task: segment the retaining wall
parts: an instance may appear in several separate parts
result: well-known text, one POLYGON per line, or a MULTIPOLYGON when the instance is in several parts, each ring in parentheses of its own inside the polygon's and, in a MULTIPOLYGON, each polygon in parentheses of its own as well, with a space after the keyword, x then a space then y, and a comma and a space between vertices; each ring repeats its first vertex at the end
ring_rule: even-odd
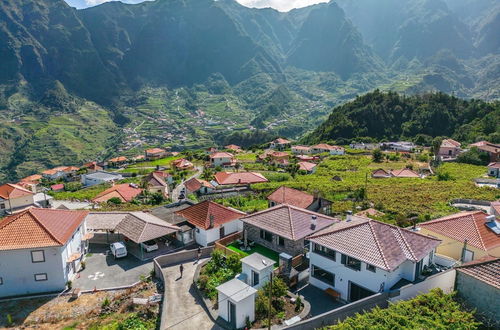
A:
POLYGON ((441 288, 445 293, 449 293, 453 292, 455 285, 456 269, 450 269, 449 270, 433 275, 427 278, 423 281, 415 284, 410 284, 402 287, 395 292, 391 293, 391 298, 388 300, 391 302, 396 302, 402 300, 406 300, 414 298, 418 295, 427 293, 434 288, 441 288))

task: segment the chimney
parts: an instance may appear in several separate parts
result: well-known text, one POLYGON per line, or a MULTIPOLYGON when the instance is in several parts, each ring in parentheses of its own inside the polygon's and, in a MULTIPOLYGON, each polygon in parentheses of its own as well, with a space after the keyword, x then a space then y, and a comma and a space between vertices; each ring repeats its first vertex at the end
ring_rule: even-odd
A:
POLYGON ((213 228, 215 223, 214 224, 214 220, 215 220, 213 215, 210 214, 209 217, 209 228, 213 228))
POLYGON ((317 216, 315 215, 314 214, 311 218, 311 226, 310 226, 312 230, 315 230, 317 223, 317 216))
POLYGON ((351 212, 350 210, 346 212, 346 221, 349 222, 352 220, 352 210, 351 212))

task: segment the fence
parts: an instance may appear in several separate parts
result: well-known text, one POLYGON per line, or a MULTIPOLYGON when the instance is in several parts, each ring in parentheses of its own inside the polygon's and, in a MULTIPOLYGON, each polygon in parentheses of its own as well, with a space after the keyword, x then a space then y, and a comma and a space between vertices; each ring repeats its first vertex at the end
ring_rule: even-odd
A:
POLYGON ((443 255, 437 254, 435 254, 433 260, 434 263, 439 266, 443 266, 447 268, 450 268, 454 266, 458 263, 458 261, 454 259, 443 255))
POLYGON ((295 329, 299 330, 304 329, 314 329, 321 328, 328 325, 333 325, 357 313, 361 313, 369 311, 377 306, 385 309, 388 305, 388 293, 379 293, 346 305, 328 312, 318 315, 314 317, 284 328, 282 329, 295 329))
POLYGON ((232 254, 239 255, 238 252, 232 250, 226 247, 229 244, 235 241, 235 240, 242 239, 242 232, 237 232, 232 234, 231 234, 215 242, 215 250, 222 251, 222 252, 225 256, 234 255, 232 254))
POLYGON ((412 299, 418 295, 423 294, 428 292, 434 288, 440 288, 446 293, 450 293, 454 290, 456 273, 455 269, 450 269, 448 270, 431 276, 427 278, 421 282, 404 286, 395 292, 391 293, 391 298, 389 298, 389 302, 396 302, 402 300, 412 299))

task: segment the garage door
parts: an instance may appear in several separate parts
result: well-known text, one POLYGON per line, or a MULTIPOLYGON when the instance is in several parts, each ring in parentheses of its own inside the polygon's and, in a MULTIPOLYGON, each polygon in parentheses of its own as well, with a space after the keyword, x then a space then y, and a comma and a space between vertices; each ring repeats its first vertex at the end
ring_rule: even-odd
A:
POLYGON ((365 298, 374 294, 376 293, 374 292, 369 290, 352 282, 349 282, 349 301, 352 302, 365 298))

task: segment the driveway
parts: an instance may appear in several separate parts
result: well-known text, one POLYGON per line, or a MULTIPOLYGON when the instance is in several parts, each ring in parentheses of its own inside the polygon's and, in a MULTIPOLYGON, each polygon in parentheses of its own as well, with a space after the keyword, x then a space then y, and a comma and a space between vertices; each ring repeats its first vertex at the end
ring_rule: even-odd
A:
POLYGON ((182 278, 180 278, 179 265, 175 265, 163 269, 165 280, 165 301, 163 305, 163 316, 166 321, 165 325, 165 329, 180 330, 199 330, 212 329, 217 330, 222 329, 212 321, 203 307, 202 302, 199 301, 193 286, 193 277, 197 265, 192 262, 183 263, 184 269, 184 273, 182 278))
POLYGON ((307 284, 298 290, 293 293, 301 295, 311 304, 311 309, 310 313, 312 317, 313 317, 340 307, 344 305, 344 303, 336 301, 322 290, 311 285, 307 284))
POLYGON ((127 257, 115 260, 112 255, 107 255, 107 246, 91 246, 90 255, 85 258, 86 267, 83 271, 79 272, 73 282, 73 288, 78 288, 82 290, 102 289, 130 285, 135 283, 140 280, 140 276, 148 276, 153 268, 152 261, 141 261, 132 255, 128 255, 127 257))

